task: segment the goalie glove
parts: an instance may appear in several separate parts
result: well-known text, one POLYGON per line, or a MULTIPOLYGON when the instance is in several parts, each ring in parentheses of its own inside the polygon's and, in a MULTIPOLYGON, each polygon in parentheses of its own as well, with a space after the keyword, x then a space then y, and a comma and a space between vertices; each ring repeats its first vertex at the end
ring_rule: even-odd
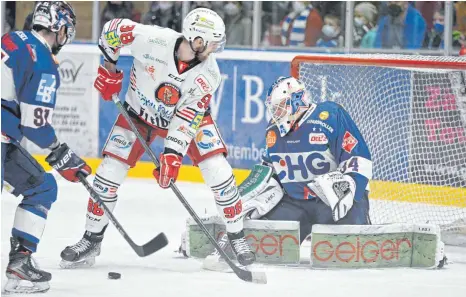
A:
POLYGON ((336 222, 346 216, 346 215, 353 205, 354 198, 356 187, 354 180, 348 175, 343 174, 337 170, 317 177, 312 182, 308 183, 308 187, 328 206, 331 208, 333 220, 336 222))

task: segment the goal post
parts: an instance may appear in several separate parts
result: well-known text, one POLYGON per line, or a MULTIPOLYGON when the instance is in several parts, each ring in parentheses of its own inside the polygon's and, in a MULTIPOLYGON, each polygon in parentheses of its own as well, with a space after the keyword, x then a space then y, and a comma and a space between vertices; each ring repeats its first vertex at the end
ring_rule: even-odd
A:
POLYGON ((464 233, 466 238, 466 57, 442 57, 375 54, 367 55, 317 55, 296 56, 291 63, 291 74, 303 81, 314 102, 334 101, 342 105, 349 113, 360 129, 370 149, 373 161, 373 179, 370 183, 371 215, 372 223, 378 224, 389 223, 432 223, 440 225, 443 231, 450 233, 464 233))

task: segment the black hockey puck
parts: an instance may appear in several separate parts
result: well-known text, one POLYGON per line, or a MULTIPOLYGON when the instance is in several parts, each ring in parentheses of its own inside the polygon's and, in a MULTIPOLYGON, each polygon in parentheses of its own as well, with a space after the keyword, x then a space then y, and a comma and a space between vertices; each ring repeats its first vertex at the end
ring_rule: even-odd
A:
POLYGON ((119 279, 121 278, 121 274, 116 272, 109 272, 108 274, 108 278, 111 279, 119 279))

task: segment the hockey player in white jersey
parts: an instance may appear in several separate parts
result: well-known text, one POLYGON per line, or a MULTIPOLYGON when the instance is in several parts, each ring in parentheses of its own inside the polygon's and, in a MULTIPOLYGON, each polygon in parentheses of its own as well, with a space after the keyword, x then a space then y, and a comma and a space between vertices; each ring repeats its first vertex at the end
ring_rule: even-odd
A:
MULTIPOLYGON (((95 86, 100 92, 104 100, 111 100, 112 95, 120 92, 123 75, 116 67, 120 49, 128 46, 134 59, 130 75, 130 84, 124 105, 141 134, 146 138, 149 145, 157 136, 165 138, 163 151, 160 155, 160 168, 154 169, 154 176, 162 188, 169 188, 170 184, 176 180, 183 156, 187 154, 195 165, 199 166, 206 184, 212 189, 218 210, 227 227, 228 238, 240 264, 249 265, 255 261, 255 257, 244 237, 242 213, 242 203, 231 168, 225 157, 227 150, 209 111, 209 101, 221 82, 221 76, 216 60, 210 53, 222 51, 226 40, 224 22, 216 13, 208 9, 200 8, 190 12, 184 20, 182 34, 167 28, 139 24, 127 19, 114 19, 105 24, 99 42, 99 47, 106 58, 104 65, 99 67, 95 86)), ((117 190, 125 178, 129 169, 134 166, 143 154, 144 150, 124 118, 119 115, 108 138, 103 150, 104 159, 97 170, 94 182, 94 188, 106 203, 109 209, 113 210, 117 200, 117 190)), ((82 239, 76 244, 66 247, 61 254, 62 259, 61 267, 68 268, 94 265, 96 256, 100 254, 101 244, 108 220, 96 202, 89 198, 87 214, 86 230, 82 239)))

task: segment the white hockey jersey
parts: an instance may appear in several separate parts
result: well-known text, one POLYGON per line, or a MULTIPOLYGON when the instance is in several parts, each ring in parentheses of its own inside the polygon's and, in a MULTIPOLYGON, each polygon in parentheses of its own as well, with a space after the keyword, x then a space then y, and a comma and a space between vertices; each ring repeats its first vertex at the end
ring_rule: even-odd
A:
POLYGON ((152 127, 169 130, 165 141, 165 148, 170 148, 185 156, 189 145, 194 136, 208 106, 212 95, 218 87, 221 81, 221 75, 215 58, 211 55, 204 61, 195 63, 191 65, 178 60, 175 51, 183 41, 182 34, 167 28, 140 24, 127 19, 113 19, 105 24, 99 41, 99 47, 108 61, 114 63, 118 60, 120 48, 125 47, 129 48, 134 59, 130 75, 130 84, 126 96, 126 102, 142 120, 152 127))

